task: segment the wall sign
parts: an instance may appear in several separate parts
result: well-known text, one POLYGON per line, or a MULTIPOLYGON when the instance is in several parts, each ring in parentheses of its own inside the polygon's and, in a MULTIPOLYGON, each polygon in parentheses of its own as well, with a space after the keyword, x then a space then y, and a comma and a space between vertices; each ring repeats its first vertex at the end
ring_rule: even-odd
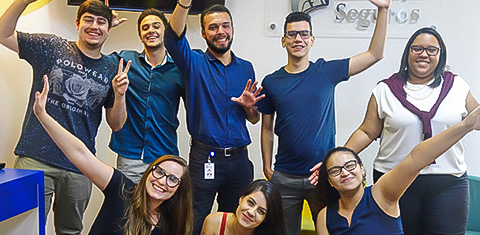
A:
POLYGON ((322 8, 323 8, 329 5, 329 0, 291 0, 291 7, 292 11, 300 11, 304 12, 309 13, 317 9, 322 8))
MULTIPOLYGON (((278 4, 279 0, 265 0, 265 36, 270 37, 281 37, 283 34, 284 17, 293 11, 302 11, 310 14, 312 18, 313 30, 314 35, 318 37, 347 37, 370 38, 376 22, 377 12, 376 6, 367 0, 282 0, 289 4, 278 4)), ((423 0, 393 0, 389 10, 389 28, 387 37, 392 38, 408 38, 412 32, 421 27, 430 25, 434 22, 426 22, 424 15, 434 14, 423 0)))

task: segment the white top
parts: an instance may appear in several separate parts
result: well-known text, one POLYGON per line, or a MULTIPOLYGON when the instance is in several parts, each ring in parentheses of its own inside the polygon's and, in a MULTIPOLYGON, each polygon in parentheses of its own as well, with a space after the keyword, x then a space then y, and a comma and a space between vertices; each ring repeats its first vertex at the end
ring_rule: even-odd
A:
MULTIPOLYGON (((372 91, 378 106, 378 114, 380 118, 384 120, 384 126, 381 134, 380 147, 374 162, 374 169, 380 172, 385 173, 391 170, 400 163, 416 145, 423 141, 422 126, 421 119, 405 108, 389 89, 387 84, 381 82, 372 91)), ((467 95, 470 90, 469 85, 460 77, 456 75, 452 88, 440 105, 435 115, 431 121, 433 136, 460 122, 468 113, 466 106, 466 101, 467 95)), ((433 163, 423 169, 419 174, 451 174, 459 177, 465 173, 467 169, 466 163, 464 157, 464 149, 460 140, 433 163)), ((422 111, 429 111, 436 101, 439 96, 442 85, 432 89, 428 86, 412 84, 408 82, 404 89, 407 93, 407 100, 422 111)))

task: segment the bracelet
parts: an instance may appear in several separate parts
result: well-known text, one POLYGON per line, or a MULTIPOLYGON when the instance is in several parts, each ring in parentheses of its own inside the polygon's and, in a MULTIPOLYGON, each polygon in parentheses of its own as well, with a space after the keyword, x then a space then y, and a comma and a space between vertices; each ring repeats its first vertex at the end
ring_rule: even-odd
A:
POLYGON ((181 7, 185 9, 190 9, 192 7, 192 3, 189 3, 191 4, 187 6, 182 4, 181 4, 179 0, 177 0, 177 4, 181 7))

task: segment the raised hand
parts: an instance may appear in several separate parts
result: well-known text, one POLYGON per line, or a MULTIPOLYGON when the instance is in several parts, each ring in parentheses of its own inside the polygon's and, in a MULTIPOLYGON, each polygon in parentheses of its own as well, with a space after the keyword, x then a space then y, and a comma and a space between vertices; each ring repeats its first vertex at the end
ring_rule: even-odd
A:
POLYGON ((41 93, 37 91, 35 94, 35 102, 33 106, 33 110, 36 116, 38 117, 41 115, 46 113, 45 108, 46 103, 49 90, 49 84, 47 75, 44 75, 43 80, 44 80, 44 84, 43 89, 41 93))
POLYGON ((257 89, 256 90, 256 86, 258 82, 256 81, 252 84, 250 83, 252 83, 251 79, 249 79, 241 96, 237 98, 232 96, 231 100, 238 103, 239 104, 247 109, 251 109, 257 102, 265 97, 265 94, 259 96, 260 92, 263 88, 261 86, 257 89))
POLYGON ((121 96, 125 95, 126 91, 127 91, 129 82, 127 73, 128 73, 130 66, 132 61, 128 61, 124 71, 123 68, 123 59, 121 59, 119 63, 118 71, 117 74, 112 81, 112 83, 113 89, 116 95, 120 95, 121 96))
POLYGON ((391 0, 370 0, 370 2, 377 6, 379 8, 389 8, 391 3, 391 0))
POLYGON ((112 21, 112 23, 111 28, 116 27, 125 22, 128 20, 127 18, 123 17, 120 18, 118 13, 116 11, 112 11, 113 16, 112 21))

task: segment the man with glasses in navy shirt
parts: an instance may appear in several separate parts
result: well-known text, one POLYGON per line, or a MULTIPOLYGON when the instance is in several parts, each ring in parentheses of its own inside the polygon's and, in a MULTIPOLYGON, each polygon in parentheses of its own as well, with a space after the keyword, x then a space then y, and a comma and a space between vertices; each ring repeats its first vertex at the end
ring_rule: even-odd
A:
POLYGON ((387 28, 388 9, 390 4, 390 0, 371 0, 378 8, 377 24, 368 51, 346 59, 326 61, 321 58, 314 62, 309 61, 309 52, 315 41, 312 31, 311 18, 306 12, 293 12, 286 17, 281 45, 287 50, 288 58, 288 64, 271 74, 266 76, 262 82, 263 92, 267 97, 258 104, 258 108, 262 115, 261 144, 262 152, 264 175, 275 184, 282 194, 287 234, 296 234, 300 233, 301 215, 304 199, 308 201, 315 222, 319 209, 319 203, 315 198, 315 187, 309 183, 310 170, 316 163, 321 162, 327 151, 335 147, 335 131, 334 92, 337 84, 366 69, 381 59, 383 54, 387 28), (275 165, 275 171, 272 170, 273 135, 275 119, 275 133, 278 137, 278 148, 275 165))

